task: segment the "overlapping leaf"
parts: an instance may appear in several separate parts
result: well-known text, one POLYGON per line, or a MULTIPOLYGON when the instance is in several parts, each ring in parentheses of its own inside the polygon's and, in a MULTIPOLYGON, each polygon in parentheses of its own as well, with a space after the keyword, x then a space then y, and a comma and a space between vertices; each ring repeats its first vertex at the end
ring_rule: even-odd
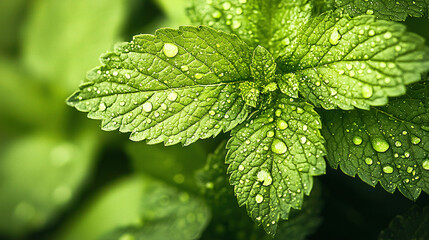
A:
POLYGON ((291 99, 281 98, 273 106, 261 112, 256 114, 254 118, 247 121, 235 129, 227 146, 229 151, 225 161, 229 164, 228 171, 231 175, 230 181, 234 188, 240 206, 246 205, 249 214, 257 223, 262 225, 269 234, 275 234, 279 219, 287 219, 291 208, 300 209, 305 194, 309 194, 312 188, 313 181, 312 176, 323 174, 325 170, 325 163, 323 158, 325 154, 324 141, 319 132, 321 125, 318 115, 310 104, 291 99))
POLYGON ((191 18, 194 23, 200 25, 208 25, 220 30, 233 33, 240 37, 245 42, 254 47, 261 45, 268 49, 275 57, 279 51, 287 46, 296 36, 298 28, 307 21, 311 17, 312 6, 310 2, 306 0, 292 0, 288 1, 280 0, 267 0, 263 1, 257 0, 193 0, 193 5, 188 11, 191 18))
POLYGON ((343 111, 329 111, 325 112, 323 134, 327 141, 328 159, 329 164, 334 168, 340 167, 342 171, 351 176, 357 175, 365 182, 373 186, 379 182, 389 192, 394 192, 397 187, 406 197, 416 200, 422 190, 429 194, 429 86, 427 81, 423 84, 419 83, 415 84, 407 95, 393 100, 386 106, 368 111, 357 110, 349 112, 343 111))
POLYGON ((154 35, 141 35, 134 37, 133 42, 121 44, 115 51, 102 56, 102 66, 89 72, 87 82, 73 95, 68 100, 68 104, 84 112, 89 112, 88 117, 103 120, 102 127, 105 131, 118 129, 123 132, 132 132, 131 140, 139 140, 150 139, 149 143, 164 142, 168 144, 182 143, 189 144, 201 138, 207 138, 219 134, 222 130, 227 131, 244 121, 249 111, 237 91, 237 85, 250 78, 249 65, 251 61, 251 52, 245 43, 241 41, 235 36, 206 27, 183 27, 178 30, 168 29, 160 29, 154 35))
POLYGON ((405 85, 421 79, 421 73, 429 70, 429 53, 424 44, 424 39, 414 34, 406 32, 405 26, 397 23, 382 20, 378 20, 373 16, 361 16, 352 18, 329 12, 321 16, 314 18, 304 27, 288 52, 278 60, 280 68, 286 72, 295 72, 300 82, 300 90, 303 96, 318 106, 328 109, 338 108, 349 109, 358 108, 367 109, 371 106, 387 104, 387 96, 398 96, 405 93, 405 85))

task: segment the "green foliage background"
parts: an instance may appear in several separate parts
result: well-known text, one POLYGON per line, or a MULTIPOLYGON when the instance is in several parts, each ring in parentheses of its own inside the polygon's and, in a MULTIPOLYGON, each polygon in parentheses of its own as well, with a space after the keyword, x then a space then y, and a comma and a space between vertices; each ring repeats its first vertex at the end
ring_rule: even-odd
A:
MULTIPOLYGON (((82 114, 66 106, 64 101, 83 80, 86 71, 99 64, 99 55, 112 48, 116 42, 130 40, 132 36, 141 33, 153 33, 155 29, 189 24, 185 12, 186 0, 177 0, 61 0, 4 0, 0 4, 0 239, 133 239, 129 233, 135 233, 148 239, 166 239, 162 233, 182 239, 259 239, 266 238, 264 232, 253 224, 243 208, 238 208, 232 189, 222 176, 200 176, 197 171, 209 163, 220 168, 219 175, 226 172, 225 165, 216 161, 224 157, 219 149, 205 161, 227 135, 200 141, 185 148, 178 146, 165 147, 160 145, 149 146, 144 143, 129 142, 127 134, 99 131, 98 122, 87 119, 82 114), (206 189, 202 194, 199 189, 206 189)), ((428 224, 427 218, 417 215, 428 210, 415 210, 429 205, 429 197, 424 193, 413 203, 397 192, 389 194, 379 185, 373 187, 327 167, 327 174, 318 178, 314 191, 301 212, 293 212, 294 217, 279 230, 278 239, 367 239, 376 239, 382 230, 401 221, 401 227, 409 222, 422 228, 428 224), (394 217, 407 211, 405 218, 394 217)), ((429 39, 429 23, 428 19, 408 18, 405 22, 409 30, 429 39)), ((380 236, 384 239, 393 239, 387 228, 380 236)))

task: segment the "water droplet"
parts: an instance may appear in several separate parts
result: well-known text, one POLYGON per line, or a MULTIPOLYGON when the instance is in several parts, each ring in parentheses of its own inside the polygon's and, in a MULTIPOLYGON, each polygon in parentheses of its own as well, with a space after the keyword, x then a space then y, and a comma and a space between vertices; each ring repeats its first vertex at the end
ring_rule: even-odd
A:
POLYGON ((173 91, 169 93, 167 97, 167 99, 171 101, 175 101, 177 99, 178 95, 176 92, 173 91))
POLYGON ((373 94, 373 88, 371 86, 367 85, 363 85, 362 88, 362 96, 365 98, 370 98, 373 94))
POLYGON ((145 102, 142 107, 145 112, 150 112, 152 109, 152 104, 149 102, 145 102))
POLYGON ((372 28, 371 31, 370 29, 368 33, 369 35, 370 36, 374 36, 375 34, 375 32, 372 28))
POLYGON ((360 145, 361 144, 363 140, 362 137, 358 136, 354 136, 353 139, 353 143, 356 145, 360 145))
POLYGON ((389 148, 390 147, 388 143, 384 139, 380 138, 375 138, 371 141, 373 149, 378 152, 386 152, 389 148))
POLYGON ((268 131, 267 133, 267 137, 273 137, 274 136, 274 132, 272 131, 268 131))
POLYGON ((308 139, 304 136, 300 138, 301 143, 304 144, 305 144, 307 140, 308 139))
POLYGON ((243 165, 239 165, 238 169, 239 171, 243 171, 245 169, 243 165))
POLYGON ((181 65, 181 70, 184 71, 188 71, 189 69, 189 67, 185 65, 183 65, 182 67, 181 65))
POLYGON ((407 173, 411 173, 413 170, 413 168, 411 167, 407 167, 407 173))
POLYGON ((284 154, 287 150, 287 148, 284 142, 278 139, 274 139, 274 140, 272 144, 271 149, 274 153, 279 154, 284 154))
POLYGON ((275 112, 275 115, 278 117, 280 117, 282 112, 281 109, 277 109, 275 112))
POLYGON ((408 152, 404 152, 404 156, 407 158, 411 157, 410 156, 410 153, 408 152))
POLYGON ((126 72, 125 77, 126 79, 130 79, 131 77, 131 75, 127 73, 126 72))
POLYGON ((429 170, 429 160, 425 160, 424 162, 423 160, 422 166, 425 170, 429 170))
POLYGON ((229 2, 224 2, 222 5, 223 9, 225 10, 229 10, 231 7, 231 3, 229 2))
POLYGON ((242 7, 241 9, 240 7, 236 9, 236 14, 240 15, 241 14, 243 13, 242 7))
POLYGON ((388 174, 392 173, 393 171, 393 167, 392 167, 388 165, 383 167, 383 172, 387 173, 388 174))
POLYGON ((366 157, 365 162, 367 165, 372 165, 373 161, 371 158, 367 158, 366 157))
POLYGON ((262 203, 263 199, 263 196, 259 194, 257 194, 255 198, 255 201, 258 203, 262 203))
POLYGON ((282 120, 278 120, 277 123, 277 127, 281 130, 283 130, 287 128, 288 127, 288 123, 286 121, 282 120))
POLYGON ((416 145, 420 143, 421 141, 421 139, 420 138, 416 136, 412 136, 411 139, 412 144, 415 144, 416 145))
POLYGON ((372 9, 368 9, 366 12, 367 15, 372 15, 374 13, 372 9))
POLYGON ((303 109, 298 107, 296 111, 297 111, 297 113, 301 114, 305 111, 303 109))
POLYGON ((106 106, 104 103, 100 103, 99 107, 99 111, 105 111, 107 107, 106 106))
POLYGON ((204 75, 200 73, 197 73, 194 75, 196 79, 201 79, 204 75))
POLYGON ((342 36, 339 32, 337 28, 334 28, 330 36, 329 41, 332 45, 338 45, 339 42, 342 36))
POLYGON ((117 76, 118 75, 118 71, 113 71, 112 74, 113 76, 117 76))
POLYGON ((396 147, 401 147, 402 145, 403 144, 399 141, 396 141, 395 144, 396 147))
POLYGON ((268 186, 272 183, 272 179, 271 174, 264 170, 262 170, 257 173, 257 180, 261 182, 264 186, 268 186))
POLYGON ((163 47, 163 51, 165 55, 169 58, 175 57, 176 56, 178 52, 178 48, 175 44, 169 43, 165 43, 163 47))
POLYGON ((209 115, 214 116, 215 115, 215 111, 211 110, 209 111, 209 115))

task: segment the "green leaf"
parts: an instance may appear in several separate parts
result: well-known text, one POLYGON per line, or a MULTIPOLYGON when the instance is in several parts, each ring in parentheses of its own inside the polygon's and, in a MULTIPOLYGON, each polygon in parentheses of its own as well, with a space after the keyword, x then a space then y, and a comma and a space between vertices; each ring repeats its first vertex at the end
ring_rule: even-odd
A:
POLYGON ((141 201, 141 209, 142 213, 141 218, 141 224, 137 225, 131 225, 127 227, 122 227, 107 234, 100 239, 106 240, 127 239, 138 239, 157 240, 161 239, 184 240, 198 239, 204 229, 207 225, 211 217, 210 210, 202 200, 164 184, 156 182, 151 182, 145 187, 141 201))
POLYGON ((94 159, 93 155, 97 149, 97 139, 92 131, 80 131, 75 137, 68 139, 49 132, 43 132, 30 134, 1 146, 0 157, 0 193, 2 197, 0 203, 0 232, 4 235, 19 238, 32 231, 40 229, 54 222, 70 202, 78 196, 80 188, 91 171, 94 159))
POLYGON ((429 0, 404 0, 400 1, 396 0, 368 0, 364 1, 358 0, 334 0, 334 7, 343 11, 348 14, 352 16, 356 16, 364 14, 373 15, 377 17, 377 18, 395 21, 404 21, 408 16, 415 17, 429 17, 429 0))
POLYGON ((277 83, 279 88, 281 92, 289 96, 294 98, 298 98, 299 96, 299 81, 295 74, 293 73, 289 73, 287 74, 281 74, 277 75, 277 83))
POLYGON ((390 222, 389 226, 380 233, 379 240, 389 240, 393 239, 410 240, 422 240, 429 239, 429 206, 422 209, 418 206, 414 204, 408 211, 403 214, 397 216, 390 222))
POLYGON ((105 131, 118 129, 122 132, 132 132, 131 139, 136 141, 148 139, 150 144, 162 142, 169 145, 181 142, 187 145, 199 139, 215 136, 222 131, 228 131, 246 119, 250 108, 245 105, 236 89, 241 82, 250 79, 249 65, 251 61, 251 52, 247 45, 235 36, 206 27, 182 27, 178 30, 170 29, 160 29, 154 35, 141 35, 134 37, 133 42, 120 44, 115 51, 103 55, 101 60, 103 65, 89 72, 88 79, 73 96, 68 99, 68 104, 84 112, 89 112, 88 117, 102 120, 102 127, 105 131))
POLYGON ((305 194, 309 196, 313 183, 312 176, 325 174, 325 162, 323 158, 325 154, 324 140, 319 132, 321 125, 318 114, 314 111, 312 105, 292 99, 280 98, 274 105, 261 112, 256 113, 254 118, 245 122, 233 131, 232 137, 227 146, 229 151, 225 161, 229 164, 228 171, 231 175, 230 181, 234 188, 240 206, 246 205, 250 217, 265 228, 266 232, 272 235, 275 234, 279 218, 287 219, 290 208, 300 209, 305 194))
POLYGON ((382 20, 378 20, 373 16, 361 16, 354 18, 342 17, 335 13, 328 13, 312 19, 302 30, 299 38, 294 41, 286 54, 278 60, 279 67, 287 73, 291 72, 296 74, 300 83, 300 91, 304 97, 318 106, 328 109, 341 108, 347 110, 355 108, 367 109, 371 106, 378 106, 386 104, 389 96, 398 96, 405 93, 405 85, 421 80, 421 74, 429 69, 429 52, 424 45, 424 39, 415 34, 406 32, 405 26, 397 23, 382 20))
POLYGON ((353 111, 327 111, 323 118, 323 134, 327 141, 328 159, 329 164, 334 168, 340 167, 343 172, 351 176, 358 175, 362 180, 373 187, 379 182, 390 193, 394 192, 396 188, 409 199, 416 200, 422 190, 429 194, 429 86, 426 82, 413 85, 412 89, 404 97, 393 99, 387 106, 380 108, 375 108, 370 111, 357 110, 353 111))
POLYGON ((258 45, 266 47, 275 56, 277 56, 278 51, 287 46, 296 36, 298 28, 310 18, 311 14, 312 6, 310 2, 305 0, 293 0, 289 1, 279 0, 269 0, 265 1, 255 0, 232 0, 228 1, 222 0, 213 0, 209 1, 203 0, 193 0, 193 6, 187 11, 194 24, 211 26, 217 29, 229 32, 234 33, 248 44, 254 47, 258 45))
POLYGON ((97 64, 99 54, 112 46, 119 36, 123 29, 129 1, 125 0, 66 0, 62 1, 50 0, 42 0, 32 3, 24 32, 22 47, 23 59, 26 65, 38 79, 54 84, 67 91, 73 91, 87 69, 97 64))

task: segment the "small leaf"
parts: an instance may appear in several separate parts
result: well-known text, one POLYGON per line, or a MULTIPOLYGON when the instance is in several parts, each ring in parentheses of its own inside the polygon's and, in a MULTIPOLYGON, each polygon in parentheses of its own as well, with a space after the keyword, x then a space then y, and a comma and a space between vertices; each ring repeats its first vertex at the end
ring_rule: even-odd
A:
POLYGON ((213 0, 209 1, 203 0, 193 0, 193 6, 187 11, 194 23, 200 25, 208 25, 223 31, 234 33, 251 46, 255 47, 259 45, 266 47, 274 56, 278 56, 278 52, 284 48, 296 37, 297 31, 301 25, 305 23, 310 18, 312 10, 312 5, 310 1, 302 0, 288 0, 290 1, 278 0, 263 1, 257 0, 232 0, 228 1, 222 0, 213 0))
POLYGON ((239 84, 250 79, 251 52, 247 45, 235 36, 206 27, 182 27, 178 30, 170 29, 160 29, 154 35, 141 35, 134 37, 133 42, 121 44, 114 52, 103 55, 101 60, 103 65, 89 72, 87 82, 81 86, 79 90, 68 99, 68 104, 84 112, 89 112, 88 117, 103 120, 102 127, 105 131, 118 129, 122 132, 132 132, 130 139, 137 141, 148 139, 150 144, 158 143, 164 141, 167 146, 181 142, 187 145, 199 139, 218 135, 222 131, 228 131, 246 119, 250 110, 236 91, 239 84))
POLYGON ((329 111, 324 114, 323 134, 327 141, 326 145, 328 152, 327 159, 332 168, 340 167, 343 172, 351 176, 357 175, 369 185, 374 186, 379 182, 390 193, 394 192, 397 187, 403 195, 412 200, 416 200, 422 190, 429 194, 429 86, 427 82, 414 84, 408 94, 400 98, 393 99, 389 104, 381 108, 375 108, 370 111, 357 110, 348 112, 344 111, 329 111))
POLYGON ((329 12, 318 17, 314 18, 302 29, 300 37, 295 40, 286 54, 277 61, 281 69, 286 73, 291 72, 296 74, 300 83, 300 92, 307 99, 313 103, 326 109, 333 109, 339 107, 346 110, 356 108, 367 109, 371 106, 378 106, 386 104, 389 96, 398 96, 405 93, 405 85, 421 80, 421 73, 429 71, 429 51, 424 45, 424 39, 414 34, 405 31, 405 26, 397 23, 380 20, 376 20, 374 16, 361 16, 354 18, 342 17, 337 13, 329 12))
POLYGON ((252 60, 252 64, 250 66, 251 71, 253 79, 260 84, 267 84, 271 82, 274 77, 276 73, 276 68, 277 66, 273 57, 268 50, 261 46, 257 46, 254 51, 252 60))
POLYGON ((235 129, 227 146, 229 150, 225 162, 229 164, 228 171, 231 175, 230 181, 234 188, 240 206, 246 205, 250 217, 259 224, 262 224, 267 233, 274 235, 276 231, 279 218, 287 219, 290 208, 300 209, 305 194, 309 196, 313 183, 312 176, 320 175, 325 173, 325 163, 323 158, 325 154, 324 141, 319 132, 321 125, 318 115, 310 104, 292 99, 279 98, 274 105, 261 112, 256 113, 254 118, 248 120, 235 129))
POLYGON ((393 239, 410 240, 422 240, 429 239, 429 206, 422 209, 416 205, 413 205, 408 211, 403 214, 397 216, 390 222, 389 226, 380 233, 379 240, 389 240, 393 239))
POLYGON ((289 73, 287 74, 281 74, 277 75, 277 80, 278 86, 282 93, 294 98, 298 98, 299 82, 295 74, 293 73, 289 73))

